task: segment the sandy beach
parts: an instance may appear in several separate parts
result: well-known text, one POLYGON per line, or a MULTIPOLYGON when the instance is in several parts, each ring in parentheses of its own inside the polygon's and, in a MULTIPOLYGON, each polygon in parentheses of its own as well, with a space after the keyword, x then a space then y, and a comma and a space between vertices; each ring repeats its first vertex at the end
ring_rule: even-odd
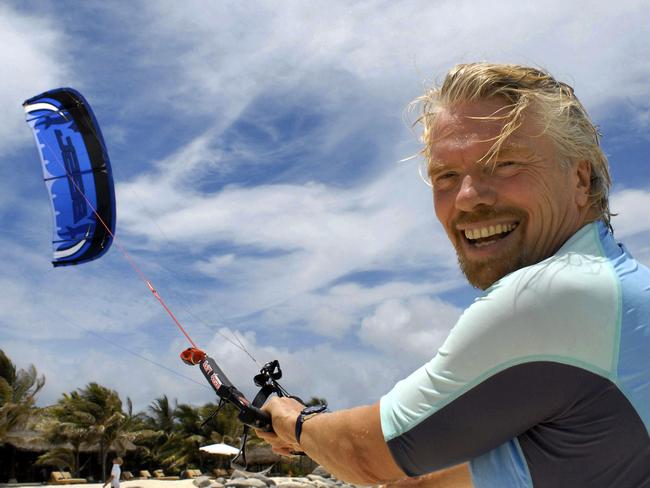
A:
MULTIPOLYGON (((148 479, 146 480, 132 480, 120 482, 120 488, 196 488, 193 483, 193 479, 169 480, 158 480, 148 479)), ((87 487, 91 484, 86 484, 82 485, 68 485, 70 486, 80 488, 87 487)), ((92 484, 93 488, 102 488, 102 484, 92 484)))
MULTIPOLYGON (((170 480, 161 480, 148 479, 144 480, 120 481, 120 488, 195 488, 192 479, 170 480)), ((33 484, 29 483, 20 483, 16 484, 0 483, 0 488, 27 487, 54 487, 77 488, 102 488, 103 483, 61 484, 48 483, 44 484, 34 482, 33 484)))

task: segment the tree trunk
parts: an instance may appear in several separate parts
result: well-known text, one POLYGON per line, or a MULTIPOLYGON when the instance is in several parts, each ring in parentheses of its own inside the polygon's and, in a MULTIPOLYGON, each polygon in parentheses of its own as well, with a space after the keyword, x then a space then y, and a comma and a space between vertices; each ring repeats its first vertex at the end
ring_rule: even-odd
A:
POLYGON ((75 466, 74 477, 79 478, 80 472, 80 457, 79 450, 75 448, 74 452, 75 466))
POLYGON ((102 481, 105 483, 107 479, 106 467, 106 463, 107 453, 105 450, 105 447, 103 441, 100 441, 100 452, 102 468, 102 481))
POLYGON ((15 453, 16 449, 12 444, 8 443, 6 444, 9 451, 9 483, 16 482, 16 468, 15 453))

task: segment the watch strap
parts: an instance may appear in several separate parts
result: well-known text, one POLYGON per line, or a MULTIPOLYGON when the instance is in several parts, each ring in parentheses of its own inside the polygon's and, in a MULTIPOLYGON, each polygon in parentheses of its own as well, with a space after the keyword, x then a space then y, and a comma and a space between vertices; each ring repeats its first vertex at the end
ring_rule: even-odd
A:
POLYGON ((296 420, 295 427, 295 433, 296 441, 299 445, 302 432, 304 422, 317 415, 327 410, 327 404, 322 405, 310 406, 303 409, 298 416, 296 420))

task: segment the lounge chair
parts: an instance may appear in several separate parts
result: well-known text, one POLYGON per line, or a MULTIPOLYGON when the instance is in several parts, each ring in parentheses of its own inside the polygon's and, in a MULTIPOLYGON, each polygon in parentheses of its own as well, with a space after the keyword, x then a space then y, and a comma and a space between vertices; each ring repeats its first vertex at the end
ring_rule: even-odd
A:
POLYGON ((121 480, 126 481, 133 480, 134 478, 133 474, 129 471, 122 471, 121 474, 121 480))
POLYGON ((80 484, 87 483, 87 480, 83 478, 73 478, 69 472, 61 471, 52 471, 50 477, 50 483, 55 484, 80 484))
POLYGON ((65 478, 61 471, 52 471, 50 475, 50 483, 57 484, 65 484, 65 478))
POLYGON ((153 475, 153 479, 160 480, 180 480, 180 476, 166 476, 162 469, 157 469, 159 470, 154 470, 153 475))
POLYGON ((204 476, 200 469, 188 469, 183 472, 183 477, 186 479, 193 479, 202 476, 204 476))

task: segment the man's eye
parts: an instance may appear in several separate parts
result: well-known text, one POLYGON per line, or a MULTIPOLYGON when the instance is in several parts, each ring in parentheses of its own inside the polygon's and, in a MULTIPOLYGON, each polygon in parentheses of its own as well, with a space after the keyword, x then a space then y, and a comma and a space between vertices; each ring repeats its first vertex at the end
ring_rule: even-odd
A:
POLYGON ((434 186, 438 188, 444 188, 452 186, 458 173, 450 172, 446 172, 436 175, 432 180, 434 186))
POLYGON ((502 174, 508 174, 515 171, 520 167, 519 163, 512 161, 505 161, 501 162, 497 162, 494 166, 493 171, 502 174))

